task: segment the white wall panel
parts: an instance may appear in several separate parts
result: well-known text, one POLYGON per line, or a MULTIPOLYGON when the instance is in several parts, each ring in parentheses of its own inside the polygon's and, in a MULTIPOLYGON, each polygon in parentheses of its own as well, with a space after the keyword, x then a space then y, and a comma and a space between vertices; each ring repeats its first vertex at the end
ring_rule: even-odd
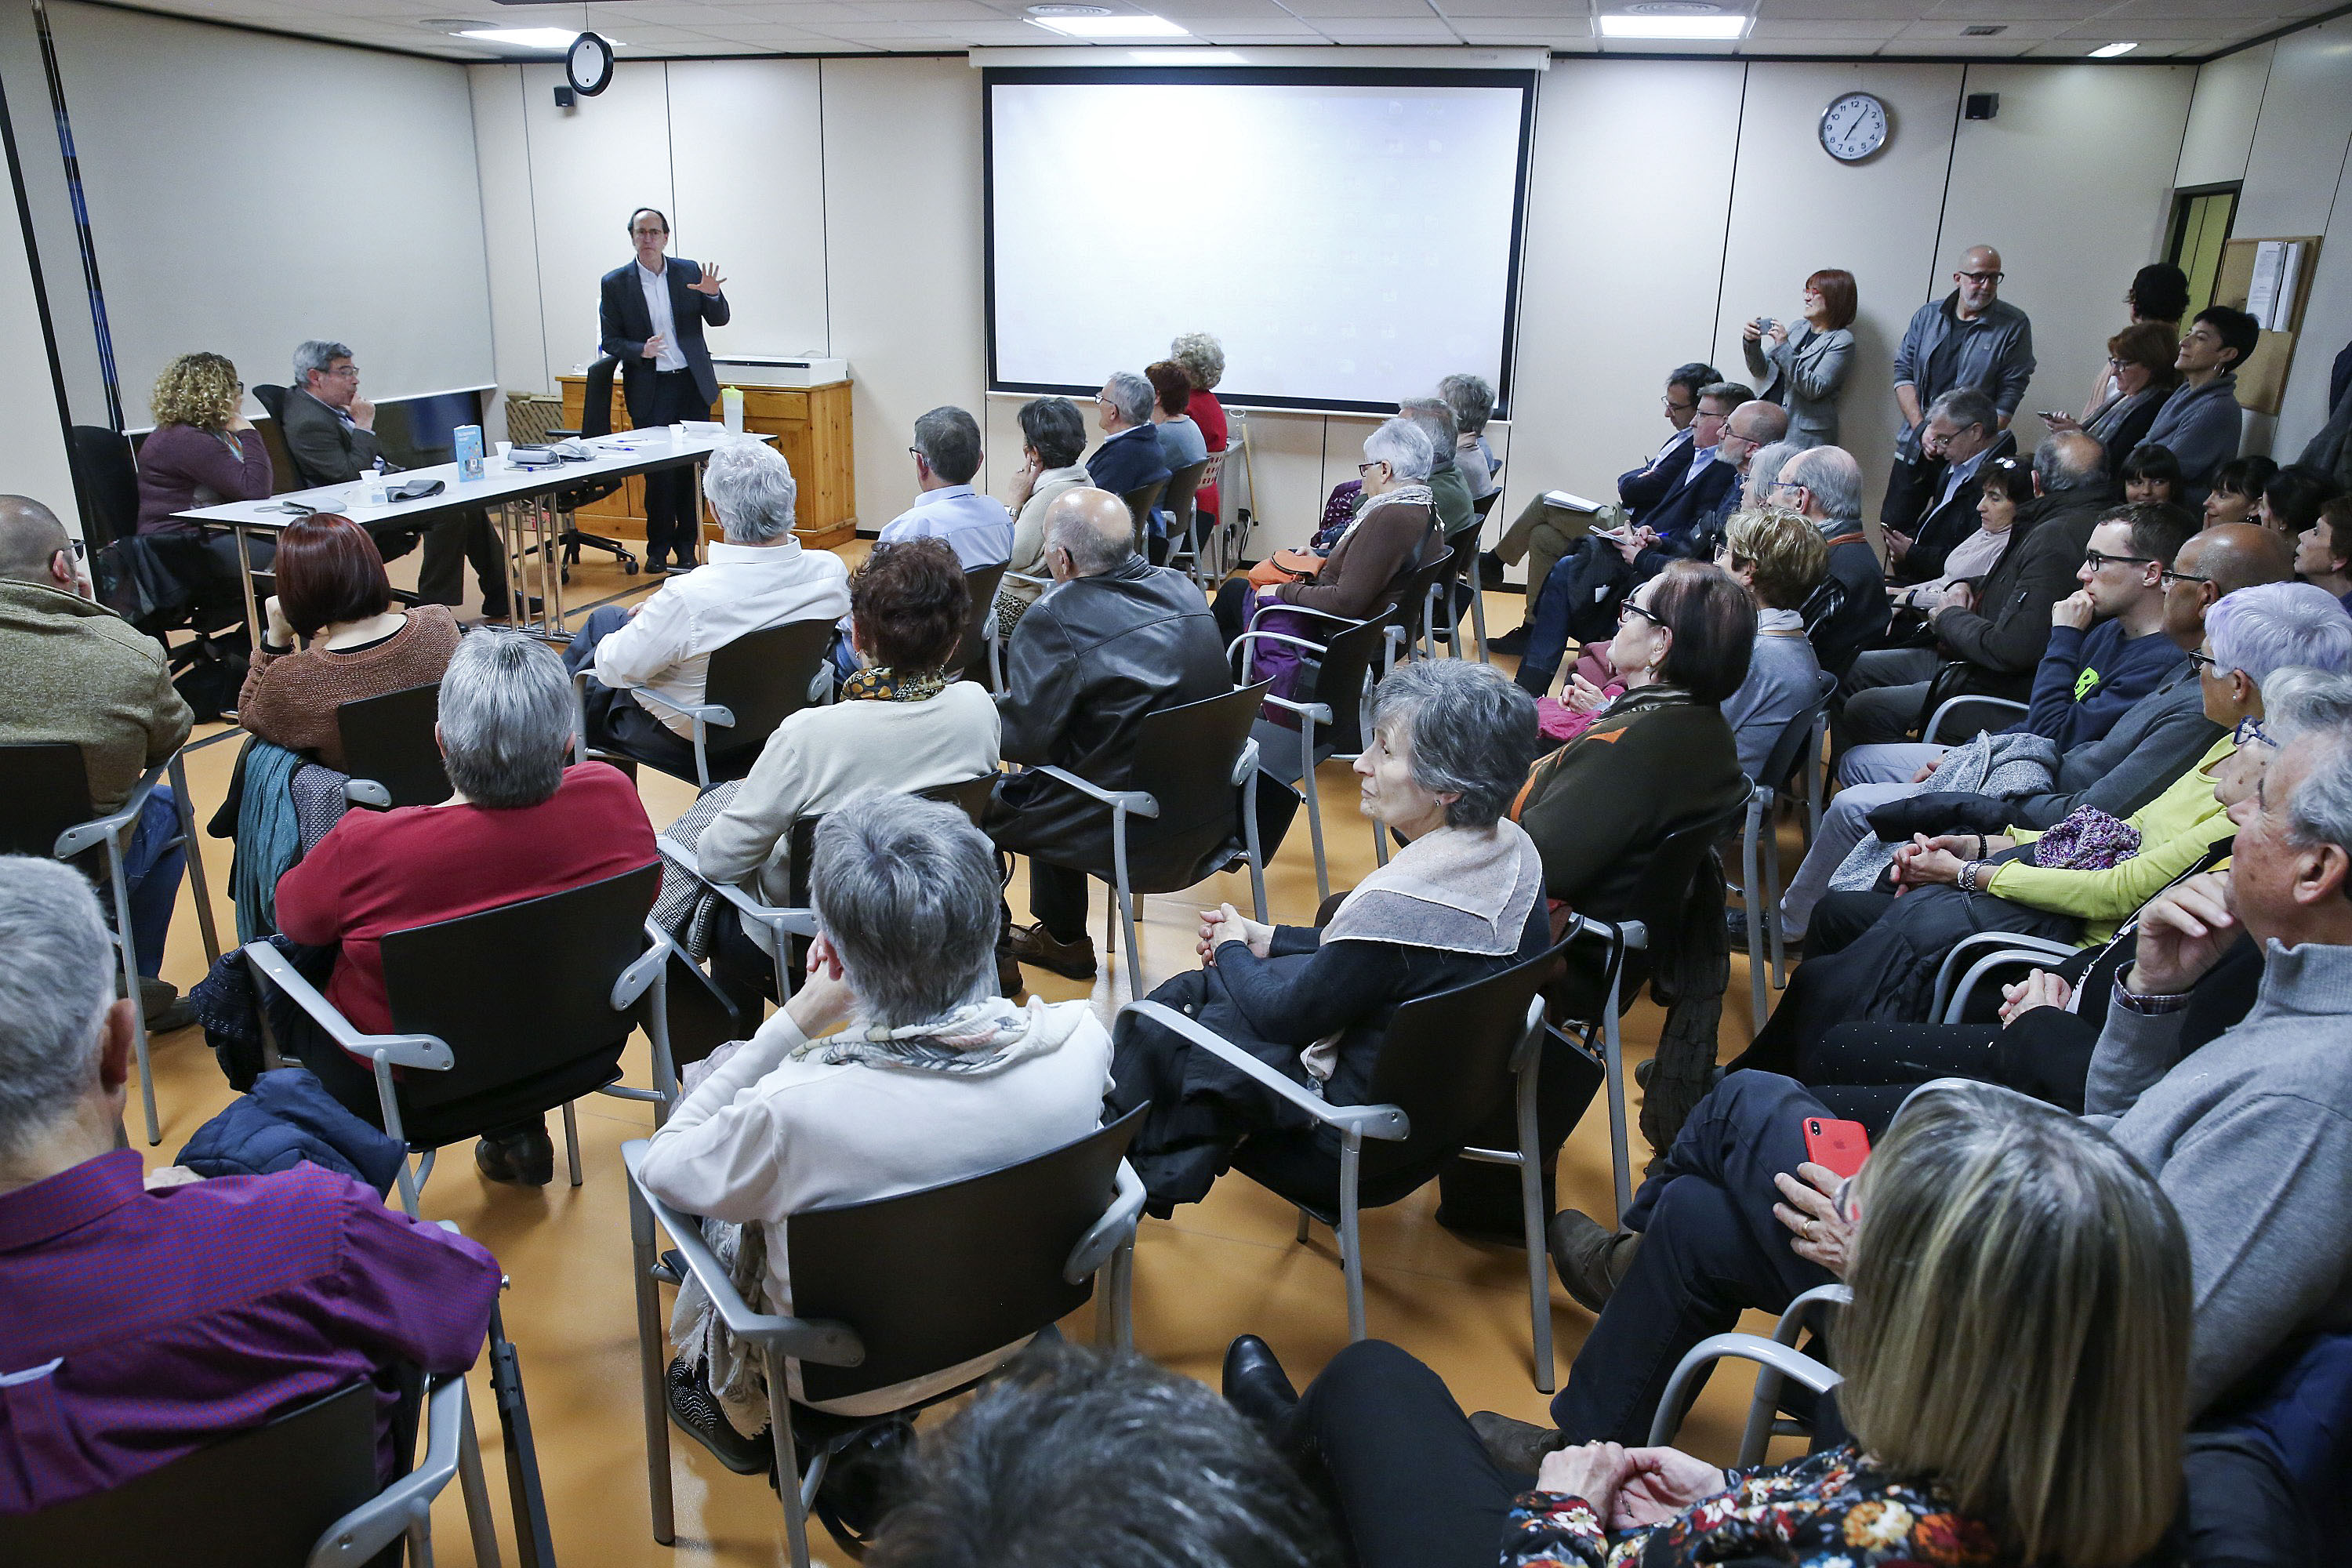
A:
POLYGON ((2293 460, 2326 423, 2328 414, 2327 395, 2334 359, 2352 339, 2352 161, 2348 161, 2334 192, 2331 219, 2323 238, 2318 262, 2271 448, 2272 455, 2283 461, 2293 460))
POLYGON ((12 205, 0 221, 0 333, 18 347, 14 374, 0 379, 0 429, 7 432, 5 461, 0 461, 0 491, 30 496, 50 507, 77 535, 80 531, 76 500, 24 234, 12 205))
POLYGON ((2352 16, 2277 39, 2233 228, 2235 236, 2255 237, 2322 234, 2326 230, 2352 130, 2352 16))
POLYGON ((2174 183, 2183 187, 2229 183, 2243 179, 2275 45, 2268 42, 2200 67, 2174 183))
POLYGON ((521 75, 524 128, 529 148, 530 196, 537 242, 538 283, 543 315, 547 374, 565 374, 598 357, 598 284, 604 273, 633 258, 626 227, 632 208, 650 205, 671 215, 676 254, 696 256, 694 236, 677 229, 671 177, 672 157, 664 63, 634 62, 618 65, 607 91, 568 110, 555 108, 551 89, 565 79, 560 64, 497 68, 521 75))
POLYGON ((680 255, 716 260, 726 279, 733 319, 711 339, 740 353, 826 353, 825 215, 817 61, 761 59, 733 61, 678 61, 667 66, 677 211, 672 214, 680 255))
MULTIPOLYGON (((477 66, 467 70, 477 146, 479 190, 486 242, 490 326, 495 374, 501 390, 541 392, 553 389, 548 361, 536 221, 531 196, 531 169, 523 97, 525 86, 520 67, 477 66)), ((501 415, 494 411, 489 417, 502 436, 501 415)))

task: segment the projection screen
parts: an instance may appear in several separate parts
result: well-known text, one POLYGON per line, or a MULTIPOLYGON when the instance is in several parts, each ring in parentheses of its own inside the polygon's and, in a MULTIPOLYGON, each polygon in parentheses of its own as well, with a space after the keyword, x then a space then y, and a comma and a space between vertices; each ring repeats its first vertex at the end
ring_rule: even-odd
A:
POLYGON ((1525 71, 1036 68, 984 71, 991 386, 999 391, 1092 395, 1109 373, 1164 358, 1172 335, 1195 329, 1215 333, 1228 355, 1220 399, 1244 405, 1380 412, 1462 370, 1487 376, 1507 407, 1536 77, 1525 71))

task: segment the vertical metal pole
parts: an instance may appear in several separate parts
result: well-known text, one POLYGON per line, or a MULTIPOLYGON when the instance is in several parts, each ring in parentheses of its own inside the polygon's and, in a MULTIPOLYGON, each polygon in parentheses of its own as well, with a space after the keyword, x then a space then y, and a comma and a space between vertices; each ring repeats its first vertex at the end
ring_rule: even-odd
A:
POLYGON ((1361 1131, 1352 1125, 1344 1131, 1340 1175, 1340 1243, 1347 1291, 1350 1343, 1368 1337, 1359 1227, 1359 1192, 1361 1131))
POLYGON ((1530 1005, 1536 1018, 1521 1054, 1526 1058, 1517 1072, 1517 1111, 1524 1234, 1529 1278, 1535 1383, 1539 1392, 1551 1393, 1554 1385, 1554 1359, 1549 1299, 1549 1263, 1543 1211, 1538 1107, 1545 1029, 1539 998, 1530 1005))
POLYGON ((209 964, 217 963, 222 954, 184 765, 184 753, 174 753, 169 763, 168 777, 175 797, 175 807, 184 847, 191 890, 209 964))
POLYGON ((660 1352, 663 1341, 655 1279, 656 1253, 652 1213, 632 1173, 627 1179, 642 1405, 653 1538, 666 1546, 674 1542, 674 1513, 663 1363, 660 1352))

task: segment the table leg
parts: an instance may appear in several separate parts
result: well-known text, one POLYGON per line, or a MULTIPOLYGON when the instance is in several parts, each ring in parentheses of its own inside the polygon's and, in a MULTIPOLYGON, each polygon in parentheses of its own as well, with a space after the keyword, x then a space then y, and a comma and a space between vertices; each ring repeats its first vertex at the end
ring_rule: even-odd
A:
POLYGON ((533 498, 542 521, 542 536, 549 541, 542 555, 543 563, 551 563, 545 574, 549 587, 544 596, 548 630, 551 635, 562 636, 566 629, 566 614, 563 603, 563 519, 551 492, 533 498))
POLYGON ((245 612, 247 636, 254 647, 257 648, 263 640, 267 628, 254 594, 247 531, 243 522, 230 525, 236 546, 238 566, 238 577, 245 612))

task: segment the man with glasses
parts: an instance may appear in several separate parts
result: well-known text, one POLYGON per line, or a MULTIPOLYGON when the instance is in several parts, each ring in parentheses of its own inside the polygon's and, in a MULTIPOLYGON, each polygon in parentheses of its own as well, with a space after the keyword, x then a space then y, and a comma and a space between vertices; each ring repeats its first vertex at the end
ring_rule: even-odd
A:
POLYGON ((2215 306, 2199 313, 2181 340, 2176 363, 2184 379, 2162 405, 2144 440, 2171 451, 2181 470, 2179 497, 2184 505, 2200 508, 2218 468, 2236 457, 2242 434, 2242 411, 2235 396, 2235 373, 2259 342, 2259 325, 2250 313, 2224 306, 2215 306))
POLYGON ((1944 393, 1964 386, 1979 390, 1991 399, 1999 426, 2005 430, 2021 402, 2035 367, 2030 321, 2024 312, 1998 299, 2003 274, 1999 251, 1982 244, 1967 249, 1951 277, 1955 290, 1942 300, 1925 302, 1914 314, 1893 362, 1895 397, 1901 415, 1895 458, 1882 511, 1882 525, 1910 533, 1933 496, 1944 464, 1925 450, 1926 412, 1944 393))
POLYGON ((1861 516, 1862 470, 1854 457, 1839 447, 1822 446, 1801 449, 1786 459, 1762 498, 1767 504, 1797 512, 1820 528, 1828 546, 1827 575, 1800 609, 1822 669, 1843 679, 1861 652, 1885 633, 1891 616, 1878 557, 1867 541, 1861 516))
POLYGON ((982 450, 981 428, 973 416, 959 407, 942 405, 918 418, 908 453, 913 457, 919 493, 914 504, 881 530, 877 541, 885 545, 913 538, 936 537, 949 543, 966 573, 1008 562, 1013 539, 1013 521, 1002 503, 975 490, 971 482, 980 467, 982 450))
POLYGON ((1889 578, 1902 584, 1920 584, 1942 575, 1950 552, 1979 528, 1978 504, 1982 489, 1979 477, 1990 461, 2016 453, 2015 437, 2002 426, 1991 399, 1977 389, 1962 387, 1943 394, 1929 406, 1922 440, 1922 453, 1944 465, 1941 478, 1914 531, 1885 529, 1889 578))
MULTIPOLYGON (((720 392, 703 332, 706 326, 724 326, 731 318, 731 307, 722 293, 723 279, 716 266, 664 255, 671 235, 664 213, 646 206, 631 213, 627 227, 635 259, 604 274, 599 285, 601 352, 618 360, 630 421, 640 429, 708 419, 720 392)), ((696 565, 700 520, 692 464, 644 475, 647 571, 689 572, 696 565)))
POLYGON ((1086 465, 1091 484, 1123 498, 1165 481, 1171 476, 1150 418, 1158 398, 1150 379, 1133 371, 1112 372, 1095 399, 1098 421, 1106 438, 1087 458, 1086 465))

